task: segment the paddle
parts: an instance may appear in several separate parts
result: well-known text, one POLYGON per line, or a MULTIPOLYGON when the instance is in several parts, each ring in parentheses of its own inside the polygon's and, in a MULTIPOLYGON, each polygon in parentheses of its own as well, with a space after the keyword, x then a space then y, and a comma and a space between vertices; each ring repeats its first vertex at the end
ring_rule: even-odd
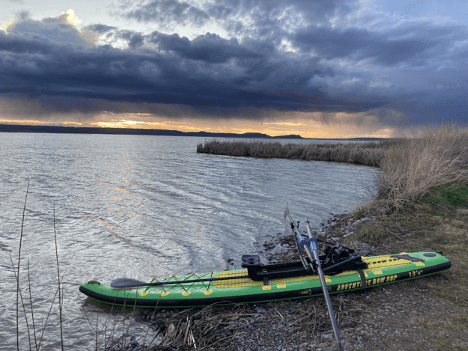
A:
POLYGON ((202 282, 206 282, 237 279, 242 279, 249 278, 248 274, 242 276, 225 277, 215 278, 196 279, 188 280, 177 280, 157 282, 150 283, 137 280, 129 278, 119 278, 111 282, 110 286, 115 289, 130 288, 138 287, 143 286, 157 286, 178 284, 182 284, 202 282))
POLYGON ((308 232, 309 238, 308 240, 304 239, 300 234, 294 223, 290 214, 287 205, 284 212, 285 218, 288 216, 291 223, 291 226, 297 237, 299 243, 298 247, 304 247, 308 257, 309 257, 310 261, 311 268, 313 268, 312 264, 315 264, 318 272, 323 292, 326 302, 334 333, 338 348, 339 351, 344 351, 334 314, 330 299, 328 292, 326 283, 322 269, 318 251, 317 243, 317 239, 313 237, 307 216, 305 219, 307 232, 308 232))

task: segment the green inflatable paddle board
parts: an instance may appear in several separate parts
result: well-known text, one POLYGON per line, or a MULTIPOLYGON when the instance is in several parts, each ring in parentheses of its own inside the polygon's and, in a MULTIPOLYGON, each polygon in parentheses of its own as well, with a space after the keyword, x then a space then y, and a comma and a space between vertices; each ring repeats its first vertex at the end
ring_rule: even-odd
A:
MULTIPOLYGON (((318 275, 306 271, 299 260, 298 262, 270 265, 260 265, 256 261, 256 271, 249 265, 242 265, 248 269, 212 272, 153 278, 142 281, 123 278, 110 283, 101 283, 94 281, 81 285, 79 289, 84 294, 95 300, 114 305, 144 308, 172 308, 199 307, 214 304, 256 303, 280 300, 305 298, 323 295, 322 289, 318 275), (281 273, 270 275, 261 275, 270 269, 281 273)), ((441 272, 450 268, 451 262, 441 254, 433 252, 415 252, 368 257, 360 257, 362 265, 355 269, 346 270, 334 275, 329 275, 324 271, 328 292, 332 294, 352 291, 414 279, 441 272)))

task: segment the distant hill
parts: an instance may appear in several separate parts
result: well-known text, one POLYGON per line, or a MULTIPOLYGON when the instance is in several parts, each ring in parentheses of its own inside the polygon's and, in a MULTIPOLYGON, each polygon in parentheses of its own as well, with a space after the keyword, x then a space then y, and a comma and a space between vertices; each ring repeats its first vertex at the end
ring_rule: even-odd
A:
MULTIPOLYGON (((357 137, 355 138, 335 138, 331 139, 315 138, 309 138, 312 140, 325 140, 344 141, 379 141, 393 139, 391 138, 385 138, 367 137, 357 137)), ((302 138, 305 139, 310 139, 308 138, 302 138)))
POLYGON ((172 130, 150 129, 111 128, 89 127, 73 127, 51 126, 14 125, 10 125, 0 124, 0 132, 40 133, 64 133, 87 134, 107 134, 130 135, 155 135, 178 136, 187 136, 221 138, 246 138, 291 139, 302 139, 302 137, 298 135, 287 135, 274 137, 260 133, 246 133, 242 134, 230 133, 211 133, 202 131, 198 132, 184 132, 172 130))

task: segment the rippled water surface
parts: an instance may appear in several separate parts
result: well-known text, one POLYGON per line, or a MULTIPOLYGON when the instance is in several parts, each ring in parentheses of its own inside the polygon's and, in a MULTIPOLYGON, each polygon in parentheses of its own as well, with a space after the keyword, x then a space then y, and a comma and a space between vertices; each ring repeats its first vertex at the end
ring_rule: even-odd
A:
MULTIPOLYGON (((93 327, 98 313, 101 319, 115 318, 100 305, 91 302, 77 290, 79 285, 90 280, 108 281, 121 277, 143 279, 152 276, 179 274, 190 272, 240 268, 240 256, 255 252, 254 241, 263 242, 268 234, 288 233, 288 223, 282 218, 286 202, 292 214, 299 220, 307 215, 315 228, 332 213, 341 213, 354 208, 370 196, 366 189, 372 183, 375 170, 367 167, 333 163, 270 159, 237 158, 196 153, 196 145, 205 139, 186 137, 0 133, 0 292, 0 340, 5 350, 16 348, 16 283, 11 260, 17 265, 22 215, 27 186, 29 180, 22 246, 20 279, 24 299, 29 302, 28 263, 36 328, 41 329, 57 290, 57 271, 54 240, 54 208, 60 272, 63 279, 63 316, 64 338, 67 349, 92 349, 95 344, 93 327), (233 259, 233 265, 228 263, 227 258, 233 259)), ((54 305, 44 333, 45 350, 59 350, 58 308, 54 305)), ((20 317, 20 349, 30 349, 26 324, 22 311, 20 317)), ((30 330, 32 322, 29 314, 30 330)))

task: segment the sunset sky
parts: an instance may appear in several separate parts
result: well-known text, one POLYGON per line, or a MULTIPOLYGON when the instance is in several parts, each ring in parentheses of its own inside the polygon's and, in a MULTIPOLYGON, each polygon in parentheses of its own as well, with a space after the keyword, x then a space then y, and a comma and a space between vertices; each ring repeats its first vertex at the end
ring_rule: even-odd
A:
POLYGON ((428 125, 457 122, 463 127, 468 127, 468 1, 402 0, 337 1, 333 0, 80 0, 2 0, 0 15, 0 124, 19 124, 172 129, 184 131, 231 132, 238 133, 259 132, 271 135, 297 134, 311 138, 384 137, 398 136, 428 125))

